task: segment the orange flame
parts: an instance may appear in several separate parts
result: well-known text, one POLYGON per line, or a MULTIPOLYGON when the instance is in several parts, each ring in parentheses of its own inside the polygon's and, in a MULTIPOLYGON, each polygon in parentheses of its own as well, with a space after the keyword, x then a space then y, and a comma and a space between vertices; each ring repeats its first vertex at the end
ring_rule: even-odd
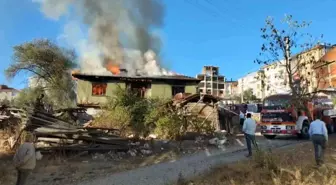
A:
POLYGON ((114 62, 108 62, 108 64, 106 66, 107 70, 111 72, 112 74, 116 75, 120 74, 120 69, 118 65, 114 64, 112 63, 114 62))
POLYGON ((71 71, 72 80, 76 80, 78 79, 73 76, 73 75, 81 73, 80 72, 80 70, 76 69, 71 71))

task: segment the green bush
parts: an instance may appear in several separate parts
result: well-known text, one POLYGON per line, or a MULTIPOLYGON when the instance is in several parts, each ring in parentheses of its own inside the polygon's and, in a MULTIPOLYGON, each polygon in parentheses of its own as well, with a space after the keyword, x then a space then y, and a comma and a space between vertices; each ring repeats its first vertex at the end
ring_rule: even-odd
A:
POLYGON ((160 138, 173 139, 177 139, 184 135, 188 131, 193 131, 201 133, 211 133, 215 129, 211 126, 211 122, 204 121, 196 116, 185 116, 179 113, 179 111, 172 104, 173 101, 159 98, 141 98, 134 92, 118 88, 114 93, 115 96, 109 98, 107 102, 104 106, 105 111, 94 121, 94 125, 97 126, 121 129, 121 132, 127 133, 126 132, 130 131, 137 136, 141 136, 145 137, 152 133, 157 134, 160 138))
POLYGON ((121 135, 125 135, 128 134, 130 122, 130 114, 128 110, 124 107, 120 106, 117 106, 113 109, 109 109, 104 111, 93 121, 92 125, 98 127, 106 128, 110 128, 119 129, 121 135))

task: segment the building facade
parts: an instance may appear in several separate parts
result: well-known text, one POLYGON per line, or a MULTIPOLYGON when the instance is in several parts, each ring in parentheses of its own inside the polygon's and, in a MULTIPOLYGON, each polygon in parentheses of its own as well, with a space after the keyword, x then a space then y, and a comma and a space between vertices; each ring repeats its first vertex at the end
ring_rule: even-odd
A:
MULTIPOLYGON (((336 61, 336 48, 334 51, 323 45, 317 45, 309 50, 293 55, 290 60, 291 61, 292 77, 294 82, 300 81, 301 86, 307 87, 305 91, 309 92, 313 92, 321 88, 332 87, 332 79, 335 78, 335 86, 336 84, 336 72, 332 73, 334 67, 336 71, 336 62, 334 66, 332 61, 336 61), (316 66, 321 60, 330 62, 321 62, 325 65, 316 66)), ((238 79, 239 93, 241 93, 248 89, 252 89, 253 93, 257 98, 262 99, 268 96, 276 94, 286 94, 291 92, 289 84, 289 78, 285 61, 285 59, 268 65, 262 66, 258 71, 250 73, 242 78, 238 79)))
POLYGON ((133 91, 138 93, 139 96, 147 98, 151 97, 156 98, 160 98, 169 99, 173 98, 176 94, 181 93, 186 93, 195 94, 197 91, 197 87, 200 81, 200 80, 194 78, 183 76, 158 76, 154 77, 138 76, 128 76, 108 75, 104 76, 100 75, 92 75, 77 73, 71 74, 75 79, 77 83, 76 87, 77 89, 77 104, 80 106, 93 106, 102 104, 106 102, 109 97, 113 97, 114 94, 118 88, 125 89, 129 89, 133 91))
POLYGON ((262 82, 260 78, 259 77, 259 71, 254 72, 250 73, 243 77, 238 79, 238 91, 237 91, 240 96, 244 91, 251 89, 252 89, 253 94, 259 99, 262 99, 263 95, 262 94, 262 82))
POLYGON ((210 94, 214 96, 223 97, 224 97, 225 91, 225 78, 224 76, 219 74, 219 67, 213 66, 204 66, 202 72, 202 73, 197 75, 196 78, 200 80, 200 82, 198 86, 198 89, 201 94, 210 94))
POLYGON ((16 97, 19 92, 19 90, 12 88, 9 87, 5 85, 0 85, 0 101, 2 101, 6 100, 11 101, 16 97))
POLYGON ((318 84, 318 89, 335 89, 336 87, 336 48, 334 45, 333 47, 326 51, 325 55, 319 60, 319 62, 314 65, 314 69, 316 80, 316 84, 318 84))

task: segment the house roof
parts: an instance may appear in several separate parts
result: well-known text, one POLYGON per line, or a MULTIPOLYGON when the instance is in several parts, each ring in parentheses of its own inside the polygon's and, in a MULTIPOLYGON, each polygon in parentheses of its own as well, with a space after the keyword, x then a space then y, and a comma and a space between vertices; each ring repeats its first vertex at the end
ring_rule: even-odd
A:
POLYGON ((103 74, 98 75, 92 74, 77 73, 73 73, 72 76, 78 79, 98 78, 100 77, 108 79, 121 80, 138 80, 136 79, 143 80, 176 80, 185 81, 200 82, 201 80, 192 77, 181 75, 170 75, 152 76, 133 76, 121 75, 103 74))
POLYGON ((0 85, 0 92, 19 92, 19 90, 9 87, 6 85, 0 85))

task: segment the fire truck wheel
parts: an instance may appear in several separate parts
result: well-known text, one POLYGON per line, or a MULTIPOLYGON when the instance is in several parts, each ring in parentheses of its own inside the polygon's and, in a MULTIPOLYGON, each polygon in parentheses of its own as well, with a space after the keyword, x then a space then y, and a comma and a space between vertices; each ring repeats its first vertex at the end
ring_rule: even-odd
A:
POLYGON ((263 136, 267 139, 273 139, 277 136, 275 135, 265 135, 263 136))
POLYGON ((303 139, 309 138, 309 126, 307 122, 308 121, 304 121, 301 132, 300 137, 301 138, 305 138, 303 139))

